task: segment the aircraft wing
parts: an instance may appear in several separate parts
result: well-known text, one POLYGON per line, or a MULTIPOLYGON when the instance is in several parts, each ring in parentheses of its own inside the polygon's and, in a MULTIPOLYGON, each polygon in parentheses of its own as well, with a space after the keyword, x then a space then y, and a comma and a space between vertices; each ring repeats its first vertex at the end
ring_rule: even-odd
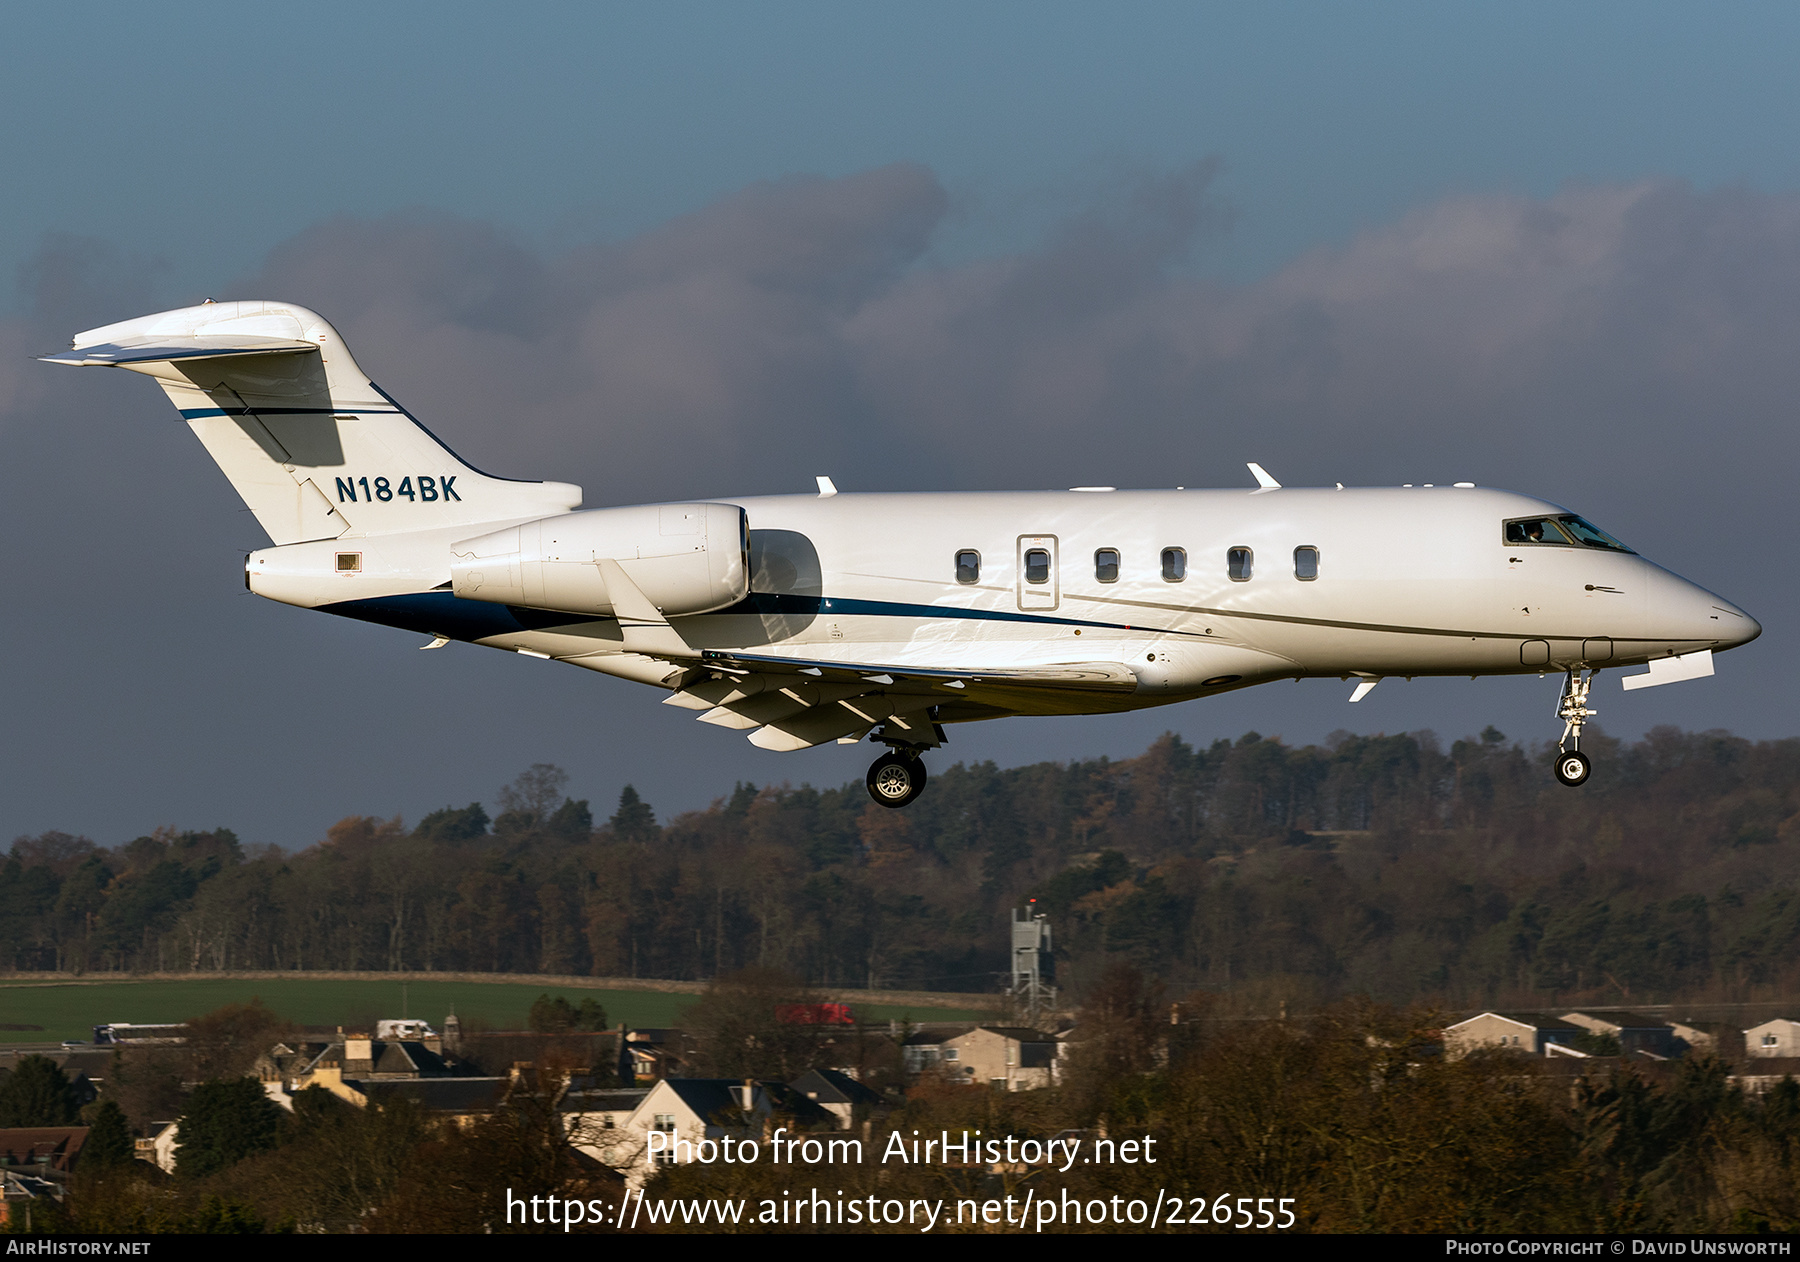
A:
POLYGON ((832 741, 858 742, 879 724, 891 724, 926 745, 942 744, 943 736, 931 714, 934 707, 965 702, 970 684, 1112 692, 1134 691, 1138 682, 1130 670, 1116 663, 1098 662, 977 669, 953 669, 863 664, 708 651, 665 703, 703 711, 698 720, 737 729, 751 729, 750 742, 767 750, 792 751, 832 741))
MULTIPOLYGON (((1122 664, 1099 662, 966 669, 898 666, 693 649, 614 560, 599 563, 612 595, 626 650, 685 668, 685 677, 665 703, 701 710, 700 721, 738 729, 753 729, 750 742, 769 750, 792 751, 832 741, 859 741, 878 725, 890 724, 927 747, 942 744, 944 737, 931 713, 934 707, 965 700, 970 685, 1128 692, 1137 689, 1137 677, 1122 664)), ((995 715, 1013 712, 1003 705, 966 703, 957 708, 995 715)))
POLYGON ((732 652, 705 651, 700 655, 705 664, 776 673, 790 673, 840 681, 858 680, 884 686, 907 680, 941 683, 952 688, 972 682, 1006 682, 1115 691, 1134 691, 1138 679, 1129 669, 1117 663, 1096 662, 966 669, 846 663, 824 659, 813 660, 732 652))

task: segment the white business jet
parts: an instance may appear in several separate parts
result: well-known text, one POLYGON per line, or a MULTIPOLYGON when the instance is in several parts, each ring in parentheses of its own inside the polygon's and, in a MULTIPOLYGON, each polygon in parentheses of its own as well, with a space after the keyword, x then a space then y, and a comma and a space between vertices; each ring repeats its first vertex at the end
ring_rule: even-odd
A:
POLYGON ((584 510, 578 486, 492 477, 464 463, 362 372, 334 329, 314 312, 287 303, 212 302, 85 331, 51 363, 128 368, 156 379, 275 543, 246 559, 249 590, 277 601, 431 635, 430 649, 462 640, 654 685, 706 723, 748 731, 751 743, 777 752, 871 739, 888 747, 867 775, 875 802, 903 807, 925 786, 922 752, 944 744, 946 725, 1007 716, 1107 713, 1161 705, 1289 678, 1354 677, 1356 702, 1386 676, 1563 673, 1559 780, 1578 786, 1591 771, 1579 745, 1596 670, 1648 664, 1625 688, 1711 675, 1713 653, 1752 641, 1762 629, 1745 611, 1648 561, 1578 515, 1536 498, 1464 484, 1391 488, 1284 488, 1255 464, 1256 489, 841 495, 825 476, 814 494, 584 510))

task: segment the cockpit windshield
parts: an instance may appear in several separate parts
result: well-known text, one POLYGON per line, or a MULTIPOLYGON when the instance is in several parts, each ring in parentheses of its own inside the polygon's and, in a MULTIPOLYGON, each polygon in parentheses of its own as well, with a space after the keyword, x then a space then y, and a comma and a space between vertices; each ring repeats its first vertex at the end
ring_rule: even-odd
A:
POLYGON ((1626 553, 1633 553, 1625 544, 1578 516, 1570 514, 1553 517, 1511 520, 1504 523, 1504 538, 1507 545, 1550 545, 1567 546, 1576 545, 1626 553))

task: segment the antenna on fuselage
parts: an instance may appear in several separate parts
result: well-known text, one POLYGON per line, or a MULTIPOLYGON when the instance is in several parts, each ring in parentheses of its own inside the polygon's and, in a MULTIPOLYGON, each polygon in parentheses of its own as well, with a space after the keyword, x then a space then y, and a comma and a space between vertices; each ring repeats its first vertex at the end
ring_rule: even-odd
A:
POLYGON ((1281 484, 1272 477, 1259 463, 1250 462, 1246 465, 1252 473, 1261 489, 1281 489, 1281 484))

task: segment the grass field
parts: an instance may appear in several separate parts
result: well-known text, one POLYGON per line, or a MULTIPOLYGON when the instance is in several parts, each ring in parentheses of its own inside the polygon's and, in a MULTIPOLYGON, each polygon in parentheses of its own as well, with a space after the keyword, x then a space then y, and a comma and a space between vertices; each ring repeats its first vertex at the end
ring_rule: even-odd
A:
MULTIPOLYGON (((559 989, 542 985, 444 981, 276 980, 211 980, 0 983, 0 1024, 41 1025, 44 1031, 0 1031, 0 1047, 19 1043, 92 1038, 93 1025, 114 1022, 178 1022, 255 996, 285 1018, 300 1024, 371 1028, 375 1019, 408 1015, 428 1019, 436 1027, 452 1009, 466 1025, 475 1020, 495 1028, 523 1029, 531 1002, 541 994, 563 995, 574 1005, 589 997, 603 1004, 612 1025, 667 1026, 679 1024, 679 1013, 697 1000, 695 995, 641 990, 559 989)), ((992 1020, 992 1014, 941 1008, 917 1009, 857 1004, 853 1009, 861 1020, 992 1020)))

